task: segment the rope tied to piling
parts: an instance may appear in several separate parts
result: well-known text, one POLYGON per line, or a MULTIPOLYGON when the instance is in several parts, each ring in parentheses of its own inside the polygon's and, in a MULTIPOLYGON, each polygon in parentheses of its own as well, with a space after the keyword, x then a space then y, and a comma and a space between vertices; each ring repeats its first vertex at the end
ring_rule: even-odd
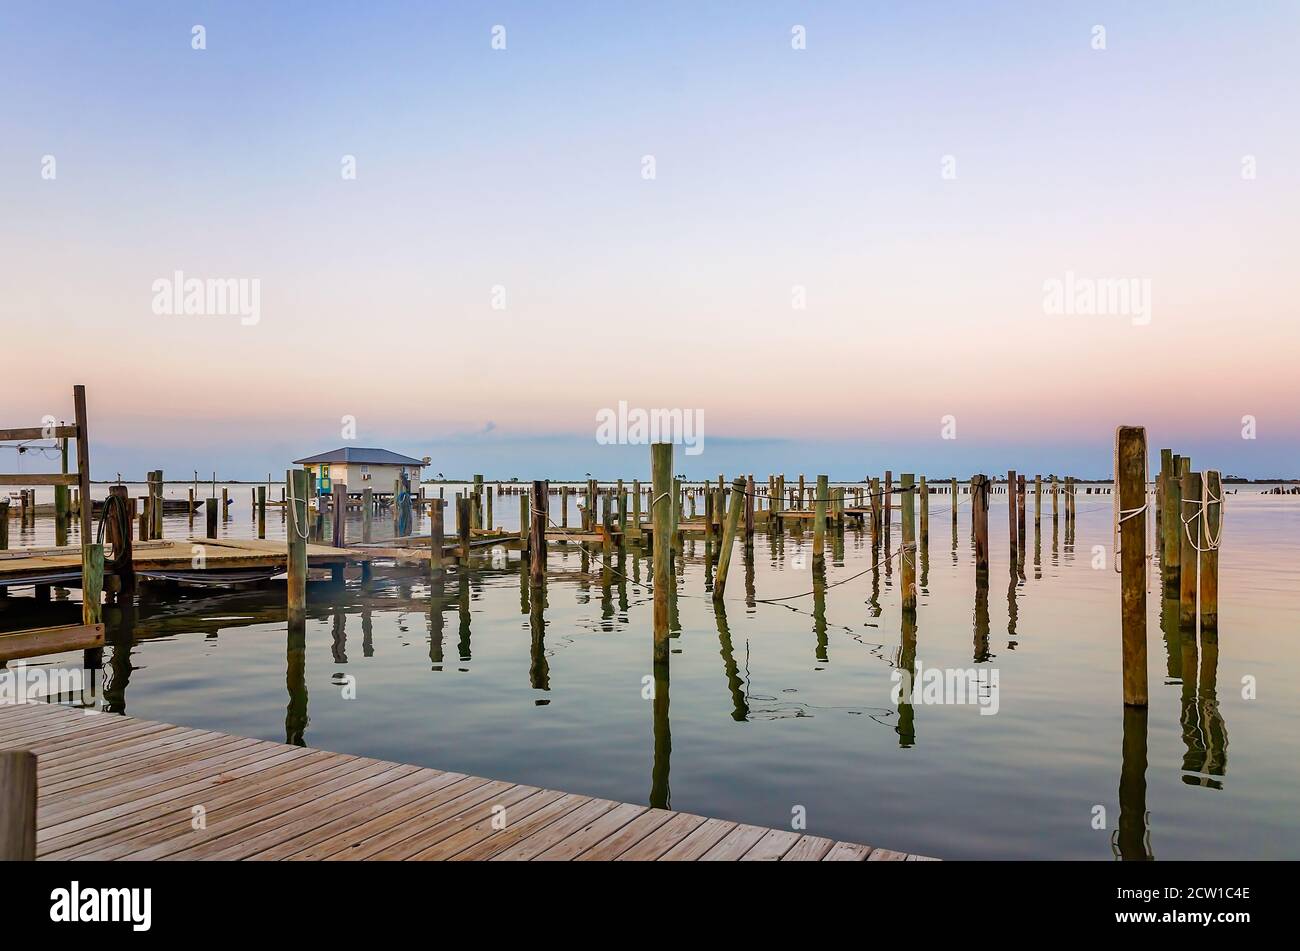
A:
POLYGON ((1180 516, 1186 536, 1193 549, 1200 553, 1219 551, 1223 524, 1223 515, 1221 475, 1218 470, 1207 470, 1201 481, 1201 499, 1181 499, 1183 507, 1190 504, 1196 506, 1191 516, 1180 516), (1219 505, 1218 531, 1213 538, 1209 538, 1209 506, 1214 504, 1219 505), (1197 538, 1193 538, 1191 528, 1192 522, 1198 522, 1205 527, 1207 537, 1204 539, 1206 547, 1201 547, 1197 538), (1210 497, 1208 476, 1211 472, 1220 477, 1220 494, 1215 497, 1210 497))
POLYGON ((1113 512, 1113 564, 1115 573, 1122 573, 1122 565, 1121 524, 1140 515, 1144 516, 1143 535, 1148 543, 1148 554, 1143 558, 1145 584, 1148 591, 1150 590, 1150 565, 1154 555, 1154 532, 1148 487, 1150 483, 1149 474, 1149 458, 1143 456, 1143 501, 1141 505, 1128 509, 1121 508, 1119 478, 1119 428, 1117 428, 1113 453, 1113 471, 1115 475, 1115 484, 1112 492, 1113 512))
MULTIPOLYGON (((297 512, 297 504, 299 500, 296 494, 296 480, 291 476, 288 481, 288 495, 290 515, 290 526, 297 536, 305 541, 309 540, 310 534, 310 525, 303 529, 299 527, 297 512)), ((304 510, 306 510, 306 500, 302 499, 304 510)))
MULTIPOLYGON (((129 509, 125 497, 110 493, 105 499, 96 536, 97 543, 102 545, 104 541, 106 524, 111 520, 115 525, 117 537, 130 539, 132 526, 129 509)), ((125 545, 114 545, 113 558, 105 562, 105 568, 113 574, 121 576, 131 565, 125 545)))

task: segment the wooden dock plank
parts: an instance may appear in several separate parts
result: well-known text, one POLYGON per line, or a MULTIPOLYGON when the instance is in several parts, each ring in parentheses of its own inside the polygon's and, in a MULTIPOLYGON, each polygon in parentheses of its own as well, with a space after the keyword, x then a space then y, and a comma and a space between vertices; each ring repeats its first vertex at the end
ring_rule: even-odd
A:
POLYGON ((0 706, 0 749, 30 749, 38 756, 38 858, 45 860, 94 859, 163 860, 173 859, 346 860, 352 859, 601 861, 704 860, 919 860, 923 857, 804 834, 414 766, 43 703, 0 706))

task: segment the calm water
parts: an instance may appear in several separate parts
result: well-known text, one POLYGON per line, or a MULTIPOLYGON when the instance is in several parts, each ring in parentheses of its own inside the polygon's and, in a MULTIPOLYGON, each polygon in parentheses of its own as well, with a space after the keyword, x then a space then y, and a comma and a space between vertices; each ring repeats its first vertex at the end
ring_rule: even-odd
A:
MULTIPOLYGON (((774 604, 754 601, 812 592, 811 535, 758 536, 752 569, 737 551, 723 611, 714 611, 704 541, 688 542, 679 573, 666 719, 642 693, 651 669, 650 562, 633 548, 609 569, 577 547, 552 548, 543 606, 530 594, 516 552, 432 587, 416 569, 378 569, 371 587, 315 585, 301 642, 286 633, 282 590, 200 595, 105 610, 113 644, 105 652, 107 703, 135 716, 401 761, 780 827, 802 806, 812 833, 948 858, 1113 858, 1120 813, 1147 829, 1124 850, 1163 858, 1293 858, 1300 854, 1300 693, 1292 672, 1300 661, 1294 630, 1300 607, 1296 575, 1300 498, 1263 496, 1245 486, 1225 504, 1219 640, 1162 632, 1160 585, 1154 571, 1149 604, 1150 708, 1126 719, 1120 696, 1119 575, 1093 566, 1095 546, 1111 546, 1111 500, 1080 495, 1073 540, 1046 515, 1035 545, 1031 512, 1023 578, 1008 569, 1005 497, 994 497, 990 515, 991 572, 986 605, 976 590, 965 503, 954 542, 947 496, 934 496, 914 640, 902 630, 896 558, 873 570, 869 534, 851 527, 829 548, 824 591, 774 604), (894 704, 891 672, 914 657, 924 667, 997 669, 999 710, 986 716, 974 705, 894 704), (1255 678, 1258 699, 1243 699, 1243 678, 1255 678), (344 699, 343 676, 355 677, 356 699, 344 699), (1105 809, 1105 830, 1093 828, 1096 806, 1105 809)), ((230 535, 253 535, 247 486, 234 487, 230 535)), ((11 545, 49 543, 49 519, 32 534, 13 531, 11 545)), ((497 499, 497 523, 518 525, 518 499, 497 499)), ((187 520, 168 517, 166 535, 184 536, 187 520)), ((267 534, 283 538, 281 515, 271 511, 267 534)), ((64 665, 80 660, 66 655, 41 662, 64 665)))

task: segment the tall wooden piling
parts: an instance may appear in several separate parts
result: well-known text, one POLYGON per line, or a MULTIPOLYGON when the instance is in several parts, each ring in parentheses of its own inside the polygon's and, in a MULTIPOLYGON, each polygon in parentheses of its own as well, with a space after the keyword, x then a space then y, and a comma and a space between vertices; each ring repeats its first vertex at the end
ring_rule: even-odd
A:
POLYGON ((163 536, 164 482, 163 470, 159 469, 154 472, 154 490, 155 502, 153 514, 152 537, 160 540, 163 536))
MULTIPOLYGON (((473 503, 472 497, 467 498, 461 493, 457 493, 456 499, 457 515, 457 531, 460 563, 464 565, 469 564, 473 503)), ((527 497, 521 495, 521 513, 527 510, 527 497)), ((527 525, 525 521, 523 530, 527 532, 527 525)))
POLYGON ((1018 478, 1016 489, 1018 556, 1023 563, 1027 546, 1026 517, 1027 500, 1026 495, 1026 478, 1022 473, 1018 478))
POLYGON ((1120 513, 1120 547, 1123 695, 1125 705, 1145 707, 1148 701, 1146 630, 1146 592, 1147 564, 1145 507, 1147 503, 1145 479, 1147 449, 1145 428, 1136 426, 1120 426, 1116 433, 1118 466, 1115 474, 1120 513))
POLYGON ((0 750, 0 862, 35 861, 36 849, 38 782, 37 755, 26 749, 0 750))
POLYGON ((920 532, 920 544, 922 549, 928 548, 929 519, 929 490, 924 476, 921 476, 919 484, 920 532))
POLYGON ((1199 596, 1200 606, 1199 612, 1202 633, 1217 631, 1218 611, 1218 586, 1219 546, 1221 540, 1223 492, 1220 472, 1216 470, 1206 470, 1203 475, 1203 489, 1205 501, 1202 513, 1199 596))
POLYGON ((1035 479, 1035 501, 1034 522, 1036 529, 1041 525, 1042 489, 1042 478, 1041 474, 1036 474, 1035 479))
POLYGON ((266 494, 267 488, 264 484, 257 487, 256 496, 256 512, 258 536, 259 539, 265 539, 266 535, 266 494))
POLYGON ((445 543, 445 537, 444 512, 445 500, 440 498, 430 500, 430 578, 440 578, 444 572, 442 562, 445 543))
MULTIPOLYGON (((306 609, 306 593, 308 568, 307 539, 310 531, 308 520, 308 499, 310 475, 305 469, 291 469, 286 471, 287 505, 289 512, 287 523, 287 606, 290 618, 302 618, 306 609)), ((208 523, 215 532, 215 499, 208 499, 208 523)))
POLYGON ((988 480, 983 474, 976 474, 971 477, 969 489, 972 507, 972 520, 975 551, 975 565, 977 573, 987 574, 989 567, 988 532, 988 480))
POLYGON ((1012 562, 1014 563, 1018 546, 1017 515, 1017 479, 1015 470, 1009 470, 1007 476, 1007 488, 1009 523, 1009 544, 1012 562))
POLYGON ((1197 613, 1197 572, 1202 532, 1201 500, 1202 496, 1202 473, 1190 472, 1190 459, 1183 459, 1180 464, 1186 464, 1189 470, 1182 474, 1180 481, 1181 503, 1179 526, 1181 532, 1180 547, 1180 570, 1179 591, 1180 599, 1179 622, 1181 627, 1189 628, 1194 626, 1197 613))
POLYGON ((871 525, 871 541, 873 549, 878 549, 880 545, 882 500, 881 495, 880 481, 878 477, 871 477, 869 485, 869 498, 871 525))
POLYGON ((827 514, 827 501, 829 492, 827 475, 817 475, 814 502, 814 520, 813 561, 814 565, 824 564, 825 537, 827 514))
POLYGON ((334 482, 332 490, 332 516, 333 520, 332 531, 332 543, 335 548, 342 548, 346 546, 346 522, 347 488, 346 483, 334 482))
POLYGON ((110 512, 109 501, 105 502, 105 536, 114 553, 115 574, 117 578, 119 598, 129 598, 135 593, 137 586, 132 553, 132 527, 129 508, 130 504, 128 490, 125 485, 110 486, 109 497, 118 499, 113 505, 117 512, 110 512))
MULTIPOLYGON (((373 518, 374 501, 372 489, 368 486, 362 490, 362 542, 367 543, 372 542, 373 518)), ((438 498, 436 506, 441 514, 442 499, 438 498)))
POLYGON ((742 494, 745 490, 745 479, 737 477, 732 482, 733 500, 726 513, 726 519, 723 529, 721 544, 714 582, 713 601, 722 601, 732 553, 735 543, 742 505, 738 504, 742 494))
POLYGON ((1168 466, 1164 480, 1162 516, 1162 575, 1165 587, 1171 592, 1178 590, 1182 532, 1181 476, 1181 457, 1169 450, 1162 450, 1162 466, 1167 460, 1168 466))
POLYGON ((218 537, 218 527, 217 500, 214 498, 210 498, 205 501, 205 537, 213 539, 218 537))
POLYGON ((535 480, 532 484, 531 518, 529 547, 530 551, 530 584, 541 585, 545 580, 547 555, 546 532, 549 503, 549 487, 546 481, 535 480))
POLYGON ((754 544, 756 493, 754 476, 751 472, 745 481, 744 524, 744 544, 747 549, 752 549, 754 544))
POLYGON ((669 443, 658 443, 651 446, 652 484, 651 516, 653 527, 653 587, 654 609, 653 615, 654 659, 657 663, 666 663, 669 655, 668 644, 670 589, 672 585, 673 480, 673 445, 669 443))
POLYGON ((900 477, 902 537, 901 555, 900 553, 902 608, 904 612, 915 611, 917 601, 916 571, 917 551, 915 532, 915 504, 914 475, 910 473, 901 473, 900 477))
POLYGON ((893 484, 892 475, 892 471, 886 470, 884 476, 883 493, 884 491, 883 508, 883 523, 882 528, 885 535, 889 534, 891 530, 892 518, 892 490, 893 484))
POLYGON ((630 528, 632 539, 640 539, 642 535, 642 490, 640 480, 634 480, 632 492, 632 518, 630 528))

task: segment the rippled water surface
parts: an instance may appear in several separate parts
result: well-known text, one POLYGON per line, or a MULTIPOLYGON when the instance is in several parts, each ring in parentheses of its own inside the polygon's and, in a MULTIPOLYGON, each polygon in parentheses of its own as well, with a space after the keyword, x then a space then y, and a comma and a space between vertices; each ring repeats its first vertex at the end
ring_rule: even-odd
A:
MULTIPOLYGON (((1161 585, 1154 572, 1149 603, 1150 708, 1126 717, 1120 694, 1119 577, 1106 561, 1112 530, 1112 500, 1080 494, 1073 538, 1046 513, 1036 535, 1031 510, 1024 566, 1010 569, 1005 497, 994 498, 990 514, 991 583, 977 590, 969 536, 969 505, 959 508, 955 535, 947 496, 934 496, 914 631, 903 627, 896 552, 874 568, 869 533, 852 525, 830 542, 824 578, 811 568, 811 534, 758 535, 751 563, 737 548, 724 605, 715 609, 705 541, 688 537, 678 576, 666 716, 649 699, 652 665, 650 563, 635 546, 604 564, 598 550, 553 546, 541 603, 513 551, 432 584, 420 569, 377 567, 371 584, 314 585, 302 640, 287 633, 283 589, 148 597, 133 609, 106 608, 105 696, 111 708, 152 719, 400 761, 785 828, 802 812, 812 833, 947 858, 1029 857, 1293 858, 1300 854, 1300 691, 1296 687, 1300 499, 1259 495, 1253 486, 1228 498, 1221 560, 1221 616, 1218 637, 1162 629, 1161 585), (891 676, 900 664, 910 668, 982 668, 997 677, 997 713, 973 704, 896 703, 891 676)), ((226 534, 252 536, 247 487, 236 487, 226 534)), ((46 521, 11 537, 11 545, 50 543, 46 521)), ((517 528, 518 500, 498 498, 496 522, 517 528)), ((168 537, 188 535, 185 517, 167 518, 168 537)), ((268 535, 284 538, 281 515, 270 513, 268 535)), ((49 613, 79 615, 73 600, 49 613)))

